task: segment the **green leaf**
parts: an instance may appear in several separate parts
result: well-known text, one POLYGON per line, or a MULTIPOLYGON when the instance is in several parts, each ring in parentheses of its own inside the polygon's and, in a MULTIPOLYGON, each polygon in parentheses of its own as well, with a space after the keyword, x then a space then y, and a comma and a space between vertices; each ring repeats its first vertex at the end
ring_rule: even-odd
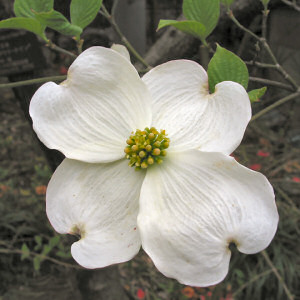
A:
POLYGON ((52 249, 53 248, 48 245, 44 245, 43 250, 41 254, 44 255, 45 255, 49 254, 52 249))
POLYGON ((25 17, 29 18, 33 17, 34 19, 34 11, 37 12, 47 12, 53 9, 53 6, 54 0, 15 0, 14 5, 14 12, 17 17, 25 17))
POLYGON ((197 38, 200 38, 205 44, 205 41, 203 37, 205 36, 205 30, 206 30, 204 25, 196 21, 185 21, 167 20, 160 20, 157 30, 170 25, 184 32, 192 35, 197 38))
POLYGON ((49 246, 52 248, 56 246, 59 242, 60 240, 60 236, 55 236, 51 238, 49 242, 49 246))
POLYGON ((223 3, 228 9, 231 5, 231 4, 236 0, 220 0, 222 4, 223 3))
POLYGON ((27 258, 29 258, 30 254, 30 251, 28 247, 24 242, 21 248, 22 253, 21 257, 21 261, 22 261, 27 258))
POLYGON ((268 7, 267 6, 270 0, 261 0, 261 1, 264 6, 264 7, 268 7))
POLYGON ((39 271, 40 270, 40 266, 41 260, 39 256, 35 256, 33 260, 33 263, 35 271, 39 271))
POLYGON ((39 250, 41 248, 42 244, 42 238, 39 236, 37 235, 34 237, 36 244, 34 248, 35 251, 39 250))
POLYGON ((59 257, 65 258, 69 258, 72 257, 70 252, 64 252, 60 250, 56 252, 56 255, 59 257))
POLYGON ((209 87, 210 92, 213 93, 215 89, 215 85, 220 82, 225 81, 233 81, 241 84, 246 90, 248 85, 249 75, 248 70, 246 65, 238 56, 222 47, 217 44, 217 49, 208 66, 208 70, 207 71, 208 75, 209 87))
POLYGON ((83 29, 92 22, 95 18, 102 4, 102 0, 72 0, 70 7, 70 9, 71 23, 83 29))
POLYGON ((0 28, 20 29, 24 29, 32 32, 41 37, 45 40, 47 41, 47 39, 44 32, 45 28, 45 27, 40 24, 37 20, 29 18, 21 17, 17 17, 15 18, 11 18, 1 21, 0 22, 0 28))
POLYGON ((205 29, 205 32, 202 38, 206 38, 213 30, 216 26, 218 22, 220 11, 220 4, 219 0, 183 0, 183 13, 188 20, 193 21, 197 21, 204 25, 205 29))
POLYGON ((259 101, 260 98, 264 95, 267 90, 267 87, 263 87, 259 89, 255 89, 249 92, 248 91, 249 98, 251 102, 255 102, 259 101))
POLYGON ((78 36, 80 36, 82 29, 76 25, 72 25, 61 13, 54 10, 52 10, 48 12, 42 12, 40 13, 34 12, 35 17, 39 22, 45 26, 49 27, 65 35, 78 36))

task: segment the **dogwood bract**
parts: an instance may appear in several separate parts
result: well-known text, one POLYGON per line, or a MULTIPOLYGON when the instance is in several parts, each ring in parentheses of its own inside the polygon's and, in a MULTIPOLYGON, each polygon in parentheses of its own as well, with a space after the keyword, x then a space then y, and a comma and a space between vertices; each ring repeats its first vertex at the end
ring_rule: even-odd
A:
POLYGON ((69 68, 67 80, 59 85, 49 82, 40 87, 32 98, 30 109, 34 129, 42 142, 48 147, 61 151, 67 157, 54 173, 47 190, 46 200, 48 217, 53 227, 60 233, 80 233, 81 239, 73 244, 71 249, 72 255, 79 264, 87 268, 99 268, 131 259, 142 246, 162 273, 187 285, 204 286, 219 283, 227 275, 230 257, 229 243, 234 242, 242 253, 255 253, 267 247, 271 241, 277 228, 278 216, 272 187, 263 175, 243 167, 229 156, 239 145, 251 116, 251 109, 248 95, 242 86, 233 82, 222 82, 217 84, 215 93, 209 95, 207 74, 203 68, 195 62, 187 60, 170 61, 154 68, 141 78, 128 60, 116 51, 100 47, 92 47, 81 54, 69 68))

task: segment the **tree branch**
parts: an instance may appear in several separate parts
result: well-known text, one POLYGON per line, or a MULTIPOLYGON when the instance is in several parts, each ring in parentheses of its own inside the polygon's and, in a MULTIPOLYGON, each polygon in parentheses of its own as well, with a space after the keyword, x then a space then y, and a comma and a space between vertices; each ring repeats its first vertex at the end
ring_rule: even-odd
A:
POLYGON ((289 300, 294 300, 294 297, 290 291, 279 273, 277 269, 272 262, 267 253, 264 249, 261 253, 270 267, 271 267, 273 273, 274 273, 278 280, 281 284, 282 285, 289 300))
POLYGON ((297 92, 292 94, 291 94, 277 101, 271 105, 263 109, 259 112, 254 115, 253 116, 250 121, 251 122, 252 122, 257 119, 263 115, 267 113, 276 107, 277 107, 285 103, 286 102, 296 98, 299 96, 300 96, 300 91, 297 92))
POLYGON ((276 87, 281 88, 286 90, 291 91, 293 92, 294 90, 290 85, 286 84, 280 82, 267 79, 263 78, 251 77, 249 77, 249 80, 253 82, 257 82, 262 84, 276 87))
MULTIPOLYGON (((48 256, 33 252, 30 251, 29 253, 30 255, 35 257, 39 257, 45 260, 48 260, 54 263, 65 267, 78 269, 82 270, 83 268, 77 265, 70 264, 68 263, 62 262, 58 260, 48 256)), ((0 249, 0 253, 9 254, 23 254, 23 251, 18 249, 0 249)))
POLYGON ((50 81, 59 82, 64 80, 68 77, 65 75, 61 75, 57 76, 52 76, 39 78, 28 80, 21 81, 9 83, 6 83, 0 84, 0 89, 3 88, 12 88, 22 86, 31 85, 40 83, 44 83, 50 81))
POLYGON ((132 45, 123 34, 115 21, 114 16, 110 14, 104 5, 105 4, 102 4, 101 9, 102 9, 101 12, 104 17, 108 20, 112 27, 119 36, 121 39, 121 40, 131 53, 135 56, 138 61, 142 63, 147 70, 149 70, 152 68, 151 67, 141 56, 135 49, 132 45))

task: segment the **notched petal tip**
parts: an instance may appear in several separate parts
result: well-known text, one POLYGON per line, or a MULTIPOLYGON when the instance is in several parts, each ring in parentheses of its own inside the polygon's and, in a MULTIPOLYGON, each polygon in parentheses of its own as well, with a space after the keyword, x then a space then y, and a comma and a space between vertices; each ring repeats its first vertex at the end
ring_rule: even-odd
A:
POLYGON ((79 240, 85 238, 86 234, 85 225, 83 224, 76 224, 78 225, 74 225, 69 232, 69 234, 74 235, 77 237, 78 237, 79 240))
POLYGON ((233 244, 242 252, 247 254, 259 252, 268 246, 275 234, 278 222, 278 215, 275 203, 273 190, 270 184, 262 174, 250 170, 240 165, 232 158, 220 153, 210 153, 193 150, 175 154, 176 158, 166 162, 165 168, 160 168, 159 172, 148 170, 141 192, 140 201, 140 213, 138 219, 138 224, 141 234, 143 247, 152 259, 159 270, 168 277, 172 277, 185 284, 199 286, 207 286, 218 283, 224 279, 227 273, 233 244))
POLYGON ((69 68, 67 80, 59 85, 49 82, 40 87, 33 97, 30 106, 30 114, 33 121, 33 126, 40 140, 50 149, 56 149, 63 153, 67 158, 93 163, 114 161, 122 158, 124 141, 131 130, 136 128, 148 126, 151 121, 150 96, 147 88, 130 62, 114 50, 101 47, 91 47, 78 56, 69 68))

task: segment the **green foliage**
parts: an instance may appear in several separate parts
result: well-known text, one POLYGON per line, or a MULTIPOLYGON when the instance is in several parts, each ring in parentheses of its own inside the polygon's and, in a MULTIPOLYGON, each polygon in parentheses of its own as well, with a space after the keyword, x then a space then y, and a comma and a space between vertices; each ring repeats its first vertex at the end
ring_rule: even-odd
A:
POLYGON ((261 1, 265 8, 266 6, 267 8, 267 4, 268 5, 270 0, 261 0, 261 1))
POLYGON ((45 40, 47 40, 47 39, 44 32, 45 28, 44 26, 39 23, 36 19, 30 18, 21 17, 17 17, 15 18, 11 18, 4 20, 0 21, 0 28, 7 29, 5 28, 14 29, 24 29, 34 33, 39 36, 45 40))
POLYGON ((211 33, 216 26, 218 22, 220 11, 220 5, 219 0, 209 0, 211 1, 203 0, 185 0, 183 3, 183 13, 188 20, 193 20, 198 22, 205 26, 205 32, 201 37, 204 39, 211 33))
POLYGON ((60 236, 57 235, 53 237, 49 240, 49 246, 51 249, 58 245, 58 244, 60 241, 60 236))
POLYGON ((70 8, 71 22, 72 24, 77 26, 83 29, 93 21, 97 14, 102 4, 102 0, 88 0, 90 1, 82 0, 72 0, 70 8))
POLYGON ((41 37, 46 41, 48 41, 44 31, 48 27, 65 35, 75 36, 79 40, 83 28, 90 24, 96 16, 102 4, 102 0, 92 0, 88 1, 82 0, 73 0, 71 4, 70 11, 72 21, 71 23, 59 12, 53 9, 54 0, 15 0, 14 5, 14 12, 17 18, 11 18, 0 22, 0 28, 24 29, 32 32, 41 37))
POLYGON ((36 243, 36 244, 34 248, 35 251, 39 250, 42 246, 42 238, 40 236, 36 235, 34 238, 34 239, 36 243))
POLYGON ((34 268, 35 271, 39 271, 40 270, 41 262, 41 257, 37 256, 35 256, 33 260, 33 264, 34 268))
POLYGON ((51 11, 45 12, 34 13, 35 18, 44 26, 55 30, 63 34, 67 35, 76 36, 80 36, 82 29, 76 25, 72 25, 61 13, 56 11, 52 9, 51 11))
POLYGON ((23 243, 21 250, 22 251, 21 260, 22 261, 25 259, 30 257, 30 251, 27 245, 25 244, 27 243, 23 243))
POLYGON ((216 26, 219 18, 220 10, 220 4, 219 0, 209 0, 211 1, 203 0, 184 0, 183 5, 183 12, 188 21, 164 20, 160 20, 157 30, 158 30, 166 26, 173 26, 178 29, 184 32, 192 35, 198 38, 206 45, 206 38, 213 30, 216 26))
POLYGON ((160 20, 158 27, 158 29, 160 29, 164 27, 172 25, 174 27, 178 29, 195 37, 199 37, 204 35, 205 33, 205 29, 204 25, 196 21, 185 21, 167 20, 160 20))
POLYGON ((14 12, 17 17, 35 18, 34 17, 34 12, 47 12, 53 9, 54 0, 15 0, 14 5, 14 12))
POLYGON ((215 85, 220 82, 225 81, 233 81, 241 84, 246 90, 248 85, 249 75, 248 70, 244 62, 237 56, 233 53, 218 45, 216 52, 209 63, 207 73, 208 73, 209 89, 212 94, 215 90, 215 85))
POLYGON ((255 102, 259 101, 259 100, 265 93, 267 89, 267 87, 263 87, 259 89, 255 89, 249 92, 248 91, 249 98, 251 102, 255 102))
POLYGON ((236 0, 220 0, 222 4, 224 4, 228 9, 231 5, 231 4, 236 0))

